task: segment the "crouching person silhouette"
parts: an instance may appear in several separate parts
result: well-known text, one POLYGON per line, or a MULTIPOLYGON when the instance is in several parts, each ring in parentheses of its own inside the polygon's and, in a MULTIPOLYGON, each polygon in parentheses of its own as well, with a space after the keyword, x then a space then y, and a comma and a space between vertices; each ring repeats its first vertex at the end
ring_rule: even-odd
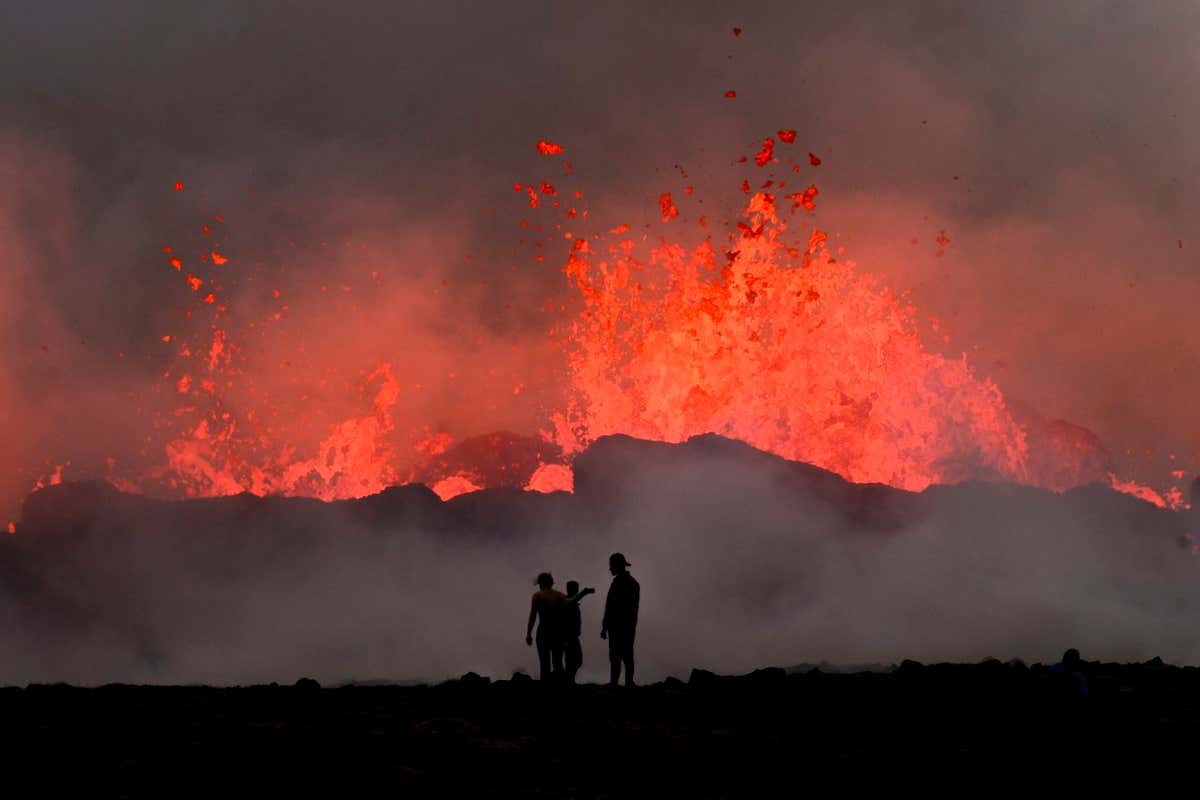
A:
POLYGON ((594 588, 588 587, 580 591, 577 581, 568 581, 566 585, 567 596, 563 606, 562 625, 566 680, 570 683, 575 683, 576 674, 582 665, 581 628, 581 614, 580 603, 586 596, 595 592, 594 588))
POLYGON ((610 685, 617 686, 623 664, 625 671, 625 686, 634 687, 634 644, 640 598, 640 585, 627 571, 631 565, 621 553, 613 553, 609 560, 609 569, 614 577, 607 596, 601 634, 601 638, 609 641, 610 685))
POLYGON ((533 628, 537 622, 536 641, 540 672, 540 679, 544 681, 560 678, 563 674, 562 611, 567 597, 554 589, 554 579, 550 573, 544 572, 538 575, 536 583, 539 588, 533 595, 527 626, 526 642, 528 646, 534 644, 533 628))

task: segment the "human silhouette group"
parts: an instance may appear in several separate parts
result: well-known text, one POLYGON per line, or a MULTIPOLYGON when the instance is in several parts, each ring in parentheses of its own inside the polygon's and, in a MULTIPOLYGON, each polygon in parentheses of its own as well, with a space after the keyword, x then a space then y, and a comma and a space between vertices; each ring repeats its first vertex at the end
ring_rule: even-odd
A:
MULTIPOLYGON (((573 684, 583 659, 581 639, 582 627, 581 602, 596 590, 591 587, 581 589, 576 581, 567 581, 565 594, 555 589, 553 576, 548 572, 542 572, 536 578, 537 591, 533 594, 526 632, 526 645, 536 645, 541 680, 573 684)), ((608 641, 610 668, 610 685, 618 686, 623 668, 625 686, 634 687, 634 646, 640 598, 640 586, 629 572, 630 564, 622 553, 613 553, 609 559, 609 569, 614 578, 607 594, 600 636, 608 641)))

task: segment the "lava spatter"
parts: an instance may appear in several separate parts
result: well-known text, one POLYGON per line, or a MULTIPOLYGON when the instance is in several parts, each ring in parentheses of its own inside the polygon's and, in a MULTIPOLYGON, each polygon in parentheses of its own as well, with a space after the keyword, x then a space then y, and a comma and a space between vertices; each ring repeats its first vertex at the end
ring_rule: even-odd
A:
MULTIPOLYGON (((444 499, 496 485, 543 492, 574 490, 570 458, 597 437, 618 433, 673 443, 714 431, 790 459, 816 464, 850 479, 913 489, 970 479, 998 479, 1062 490, 1095 479, 1164 507, 1181 505, 1180 492, 1157 492, 1109 473, 1095 446, 1046 446, 1047 429, 1031 440, 1028 425, 1013 416, 996 384, 976 374, 967 360, 928 351, 921 342, 917 310, 867 271, 831 252, 829 233, 813 226, 807 213, 796 226, 786 212, 815 211, 818 186, 784 195, 773 173, 756 193, 744 179, 745 212, 723 232, 699 215, 694 232, 676 222, 655 245, 632 231, 649 225, 622 223, 603 232, 576 228, 587 224, 588 209, 556 209, 558 197, 582 198, 581 192, 537 180, 512 185, 520 203, 571 219, 565 277, 580 298, 580 313, 560 323, 556 336, 569 375, 568 402, 549 416, 545 438, 478 436, 457 443, 450 433, 426 425, 421 434, 398 431, 393 415, 402 393, 402 357, 370 367, 358 383, 362 394, 312 417, 308 446, 294 440, 298 427, 275 426, 273 401, 255 387, 255 367, 246 357, 262 327, 232 327, 225 312, 235 293, 225 284, 241 264, 210 246, 201 254, 199 274, 184 272, 191 303, 186 315, 207 321, 189 334, 161 336, 177 359, 163 375, 165 393, 176 405, 154 425, 164 461, 139 475, 109 475, 122 486, 176 496, 213 496, 241 493, 294 495, 333 500, 371 495, 397 483, 421 480, 444 499)), ((664 223, 681 216, 671 192, 662 192, 656 209, 664 223)), ((753 162, 760 168, 776 162, 776 139, 765 138, 753 162)), ((263 321, 278 321, 287 309, 277 288, 262 291, 277 302, 263 321)), ((554 157, 562 147, 541 139, 538 152, 554 157)), ((181 256, 164 247, 174 269, 183 273, 181 256)), ((796 131, 780 129, 777 141, 792 145, 796 131)), ((700 201, 687 183, 688 203, 700 201)), ((62 479, 61 468, 47 482, 62 479)))
POLYGON ((616 241, 600 254, 576 247, 565 270, 587 306, 568 336, 574 402, 555 422, 560 446, 571 453, 602 434, 621 433, 668 442, 707 432, 720 433, 792 459, 814 463, 856 481, 879 482, 910 489, 984 475, 1027 483, 1025 435, 1012 419, 996 386, 975 376, 968 363, 925 351, 921 344, 913 311, 872 276, 849 263, 831 258, 822 241, 812 246, 807 266, 792 255, 786 224, 768 193, 751 196, 742 223, 757 235, 740 237, 735 256, 725 265, 710 240, 690 249, 666 242, 640 257, 630 240, 616 241))

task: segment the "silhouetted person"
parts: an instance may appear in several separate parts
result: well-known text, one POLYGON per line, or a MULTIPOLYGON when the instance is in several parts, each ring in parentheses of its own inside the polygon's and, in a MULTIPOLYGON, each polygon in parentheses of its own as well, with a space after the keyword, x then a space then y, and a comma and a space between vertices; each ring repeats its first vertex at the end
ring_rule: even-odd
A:
POLYGON ((594 588, 589 587, 580 591, 578 582, 572 580, 566 583, 567 596, 562 611, 562 630, 566 678, 569 683, 574 683, 576 674, 582 665, 581 628, 581 614, 580 603, 586 596, 595 592, 594 588))
POLYGON ((1066 702, 1077 702, 1086 700, 1089 694, 1088 682, 1083 672, 1083 663, 1077 649, 1071 648, 1064 653, 1061 661, 1050 666, 1051 679, 1055 682, 1057 692, 1062 700, 1066 702))
POLYGON ((631 565, 621 553, 613 553, 609 560, 609 569, 614 577, 607 596, 601 634, 601 639, 607 639, 609 644, 610 676, 610 685, 618 685, 622 663, 625 669, 625 685, 631 688, 634 684, 634 644, 640 598, 640 585, 626 570, 631 565))
POLYGON ((538 575, 536 582, 539 588, 532 596, 531 608, 528 619, 526 641, 527 645, 534 644, 533 629, 536 621, 538 625, 536 639, 540 671, 540 679, 544 681, 563 675, 562 613, 566 598, 562 593, 552 588, 554 583, 552 575, 546 571, 538 575))

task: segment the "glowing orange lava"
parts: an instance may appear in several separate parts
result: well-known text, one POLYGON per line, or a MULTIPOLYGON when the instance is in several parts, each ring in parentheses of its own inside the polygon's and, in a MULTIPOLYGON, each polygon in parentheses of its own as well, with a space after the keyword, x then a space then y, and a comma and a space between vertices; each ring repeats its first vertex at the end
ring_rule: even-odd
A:
POLYGON ((533 474, 524 488, 528 491, 549 492, 559 491, 574 492, 574 476, 570 467, 562 464, 543 464, 533 474))
MULTIPOLYGON (((138 475, 119 475, 110 459, 108 479, 122 489, 194 497, 253 492, 334 500, 367 496, 399 483, 422 479, 444 500, 494 485, 544 492, 574 491, 570 458, 600 436, 617 433, 672 443, 712 431, 784 457, 815 464, 857 482, 877 482, 912 490, 970 479, 1004 480, 1062 490, 1099 477, 1115 488, 1161 506, 1182 506, 1180 490, 1158 492, 1106 472, 1094 435, 1064 423, 1034 436, 1013 416, 996 384, 977 376, 965 357, 951 358, 925 349, 915 307, 831 248, 828 234, 811 224, 818 186, 777 197, 742 182, 748 205, 726 234, 711 234, 705 216, 697 218, 699 244, 665 240, 651 247, 625 223, 601 233, 562 231, 572 246, 564 271, 583 307, 560 333, 570 385, 568 405, 550 416, 546 440, 496 434, 457 442, 446 430, 400 433, 392 416, 402 392, 403 360, 375 365, 361 377, 362 411, 330 418, 305 450, 272 425, 271 401, 257 392, 243 349, 249 330, 231 331, 225 313, 232 294, 225 283, 242 263, 208 246, 199 254, 200 274, 182 271, 182 256, 164 247, 193 304, 186 314, 194 330, 161 336, 176 358, 163 377, 163 394, 175 404, 155 422, 165 461, 138 475), (235 387, 254 399, 231 400, 235 387)), ((573 192, 536 180, 513 183, 521 202, 583 225, 589 214, 573 191, 578 207, 558 207, 573 192)), ((794 144, 796 132, 787 128, 762 141, 754 162, 759 168, 779 162, 779 149, 794 144)), ((676 231, 681 212, 670 191, 658 198, 658 215, 676 231)), ((564 152, 556 143, 540 140, 536 149, 548 157, 564 152)), ((277 304, 263 321, 278 320, 289 307, 277 304)), ((63 480, 60 466, 39 487, 63 480)), ((689 183, 680 202, 694 203, 689 183)), ((810 167, 822 163, 808 152, 810 167)), ((938 246, 950 244, 943 230, 938 246)))
POLYGON ((858 482, 879 482, 910 489, 984 475, 1027 483, 1025 434, 1011 417, 996 386, 975 376, 965 360, 952 360, 925 351, 917 335, 915 310, 852 264, 833 258, 823 237, 812 236, 802 251, 788 244, 788 224, 778 216, 773 196, 760 192, 751 198, 740 233, 722 253, 709 240, 690 250, 668 242, 640 257, 632 240, 616 240, 599 253, 585 240, 578 240, 565 271, 585 298, 586 310, 571 331, 570 369, 576 394, 573 406, 555 419, 558 442, 572 453, 600 435, 619 433, 672 442, 714 431, 792 459, 814 463, 858 482))
POLYGON ((456 475, 438 481, 430 488, 444 501, 448 500, 459 495, 477 491, 485 487, 476 484, 468 477, 461 475, 456 475))

